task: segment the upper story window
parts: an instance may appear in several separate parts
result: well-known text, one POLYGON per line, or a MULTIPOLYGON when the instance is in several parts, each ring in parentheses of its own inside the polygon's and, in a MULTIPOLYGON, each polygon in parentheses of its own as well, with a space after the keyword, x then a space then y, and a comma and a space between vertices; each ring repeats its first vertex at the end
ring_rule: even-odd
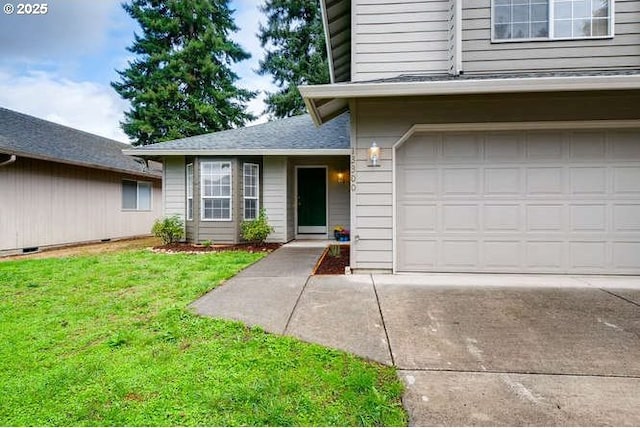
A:
POLYGON ((151 201, 152 187, 151 183, 131 180, 122 180, 122 210, 129 210, 146 211, 151 210, 151 201))
POLYGON ((202 162, 201 165, 200 181, 201 185, 201 216, 202 220, 230 221, 232 219, 231 214, 231 162, 202 162))
POLYGON ((259 165, 255 164, 245 163, 243 167, 244 197, 244 220, 254 220, 258 217, 259 207, 259 165))
POLYGON ((494 41, 548 40, 553 39, 574 39, 608 37, 613 36, 613 21, 612 16, 613 0, 493 0, 492 9, 492 37, 494 41))

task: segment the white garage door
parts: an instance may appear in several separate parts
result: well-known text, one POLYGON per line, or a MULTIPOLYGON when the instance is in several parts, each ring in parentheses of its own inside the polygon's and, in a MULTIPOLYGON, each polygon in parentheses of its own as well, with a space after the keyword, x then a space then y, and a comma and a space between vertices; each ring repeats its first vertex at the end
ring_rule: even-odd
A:
POLYGON ((396 150, 396 267, 398 271, 445 272, 502 272, 640 274, 640 130, 616 131, 537 131, 416 134, 396 150))

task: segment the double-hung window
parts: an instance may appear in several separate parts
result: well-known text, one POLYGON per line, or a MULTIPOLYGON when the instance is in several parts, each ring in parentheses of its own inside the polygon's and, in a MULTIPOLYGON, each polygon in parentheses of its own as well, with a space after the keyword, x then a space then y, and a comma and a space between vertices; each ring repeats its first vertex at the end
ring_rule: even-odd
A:
POLYGON ((245 163, 243 167, 244 198, 244 220, 253 220, 258 217, 259 207, 259 165, 257 164, 245 163))
POLYGON ((151 201, 152 187, 151 183, 131 180, 122 180, 122 210, 143 211, 151 210, 151 201))
POLYGON ((577 39, 609 37, 613 36, 613 0, 492 0, 492 41, 554 40, 559 39, 577 39))
POLYGON ((231 208, 232 194, 231 173, 231 162, 210 162, 206 161, 201 163, 200 179, 201 185, 201 216, 202 220, 228 221, 232 220, 231 208))
POLYGON ((187 220, 193 220, 193 164, 186 164, 186 200, 187 204, 186 211, 186 216, 187 220))

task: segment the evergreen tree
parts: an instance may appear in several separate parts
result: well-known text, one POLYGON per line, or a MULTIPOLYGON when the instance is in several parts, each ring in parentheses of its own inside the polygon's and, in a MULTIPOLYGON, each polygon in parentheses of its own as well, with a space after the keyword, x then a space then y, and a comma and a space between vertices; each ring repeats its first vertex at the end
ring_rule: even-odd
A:
POLYGON ((329 75, 325 39, 323 30, 321 12, 318 0, 266 0, 261 9, 268 19, 266 26, 260 25, 259 37, 262 47, 266 49, 265 57, 260 61, 259 74, 272 74, 273 82, 281 88, 276 93, 268 93, 265 102, 267 106, 266 113, 278 118, 287 117, 304 113, 306 108, 296 85, 304 84, 323 84, 329 82, 329 75))
POLYGON ((142 35, 135 34, 134 44, 127 49, 137 56, 124 71, 118 71, 121 80, 111 85, 124 99, 131 101, 131 110, 125 113, 126 119, 121 124, 125 133, 134 140, 133 145, 142 145, 227 129, 244 124, 254 118, 245 110, 247 101, 256 96, 253 92, 236 87, 237 75, 230 70, 231 64, 247 59, 251 56, 229 38, 229 34, 238 30, 234 22, 227 0, 133 0, 122 5, 127 13, 140 24, 142 35))

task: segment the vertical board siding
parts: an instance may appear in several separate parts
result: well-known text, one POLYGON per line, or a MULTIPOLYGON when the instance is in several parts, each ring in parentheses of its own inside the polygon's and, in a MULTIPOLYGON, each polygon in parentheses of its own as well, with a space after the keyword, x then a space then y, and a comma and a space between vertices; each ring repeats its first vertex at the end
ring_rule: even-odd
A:
POLYGON ((623 68, 636 69, 640 66, 640 0, 615 0, 614 37, 604 39, 556 40, 533 42, 509 42, 491 43, 491 0, 464 0, 463 5, 463 22, 462 26, 463 52, 463 69, 466 74, 479 73, 525 72, 540 71, 590 70, 619 69, 623 68))
POLYGON ((355 149, 356 185, 354 208, 355 224, 351 224, 353 241, 355 256, 351 266, 355 269, 392 270, 393 234, 393 197, 392 146, 415 124, 468 122, 473 123, 489 122, 562 121, 618 119, 640 119, 640 91, 630 91, 625 93, 609 93, 601 94, 587 93, 570 95, 558 94, 512 95, 387 99, 362 99, 355 102, 355 139, 352 143, 355 149), (381 149, 381 167, 368 168, 368 149, 374 140, 381 149))
POLYGON ((263 160, 263 199, 264 205, 270 224, 275 230, 268 237, 268 242, 287 242, 287 193, 284 191, 287 187, 287 159, 283 156, 265 156, 263 160))
POLYGON ((42 247, 144 235, 149 235, 153 223, 162 213, 162 187, 159 179, 141 178, 125 174, 74 166, 19 157, 16 163, 0 168, 0 198, 3 202, 0 206, 0 252, 11 252, 30 247, 42 247), (122 211, 122 183, 123 179, 153 182, 151 211, 122 211))
POLYGON ((449 0, 414 0, 409 2, 402 0, 356 0, 353 18, 355 22, 355 35, 354 39, 352 81, 362 81, 392 77, 408 73, 424 73, 441 74, 447 72, 449 51, 448 47, 449 33, 448 23, 449 17, 449 0))

